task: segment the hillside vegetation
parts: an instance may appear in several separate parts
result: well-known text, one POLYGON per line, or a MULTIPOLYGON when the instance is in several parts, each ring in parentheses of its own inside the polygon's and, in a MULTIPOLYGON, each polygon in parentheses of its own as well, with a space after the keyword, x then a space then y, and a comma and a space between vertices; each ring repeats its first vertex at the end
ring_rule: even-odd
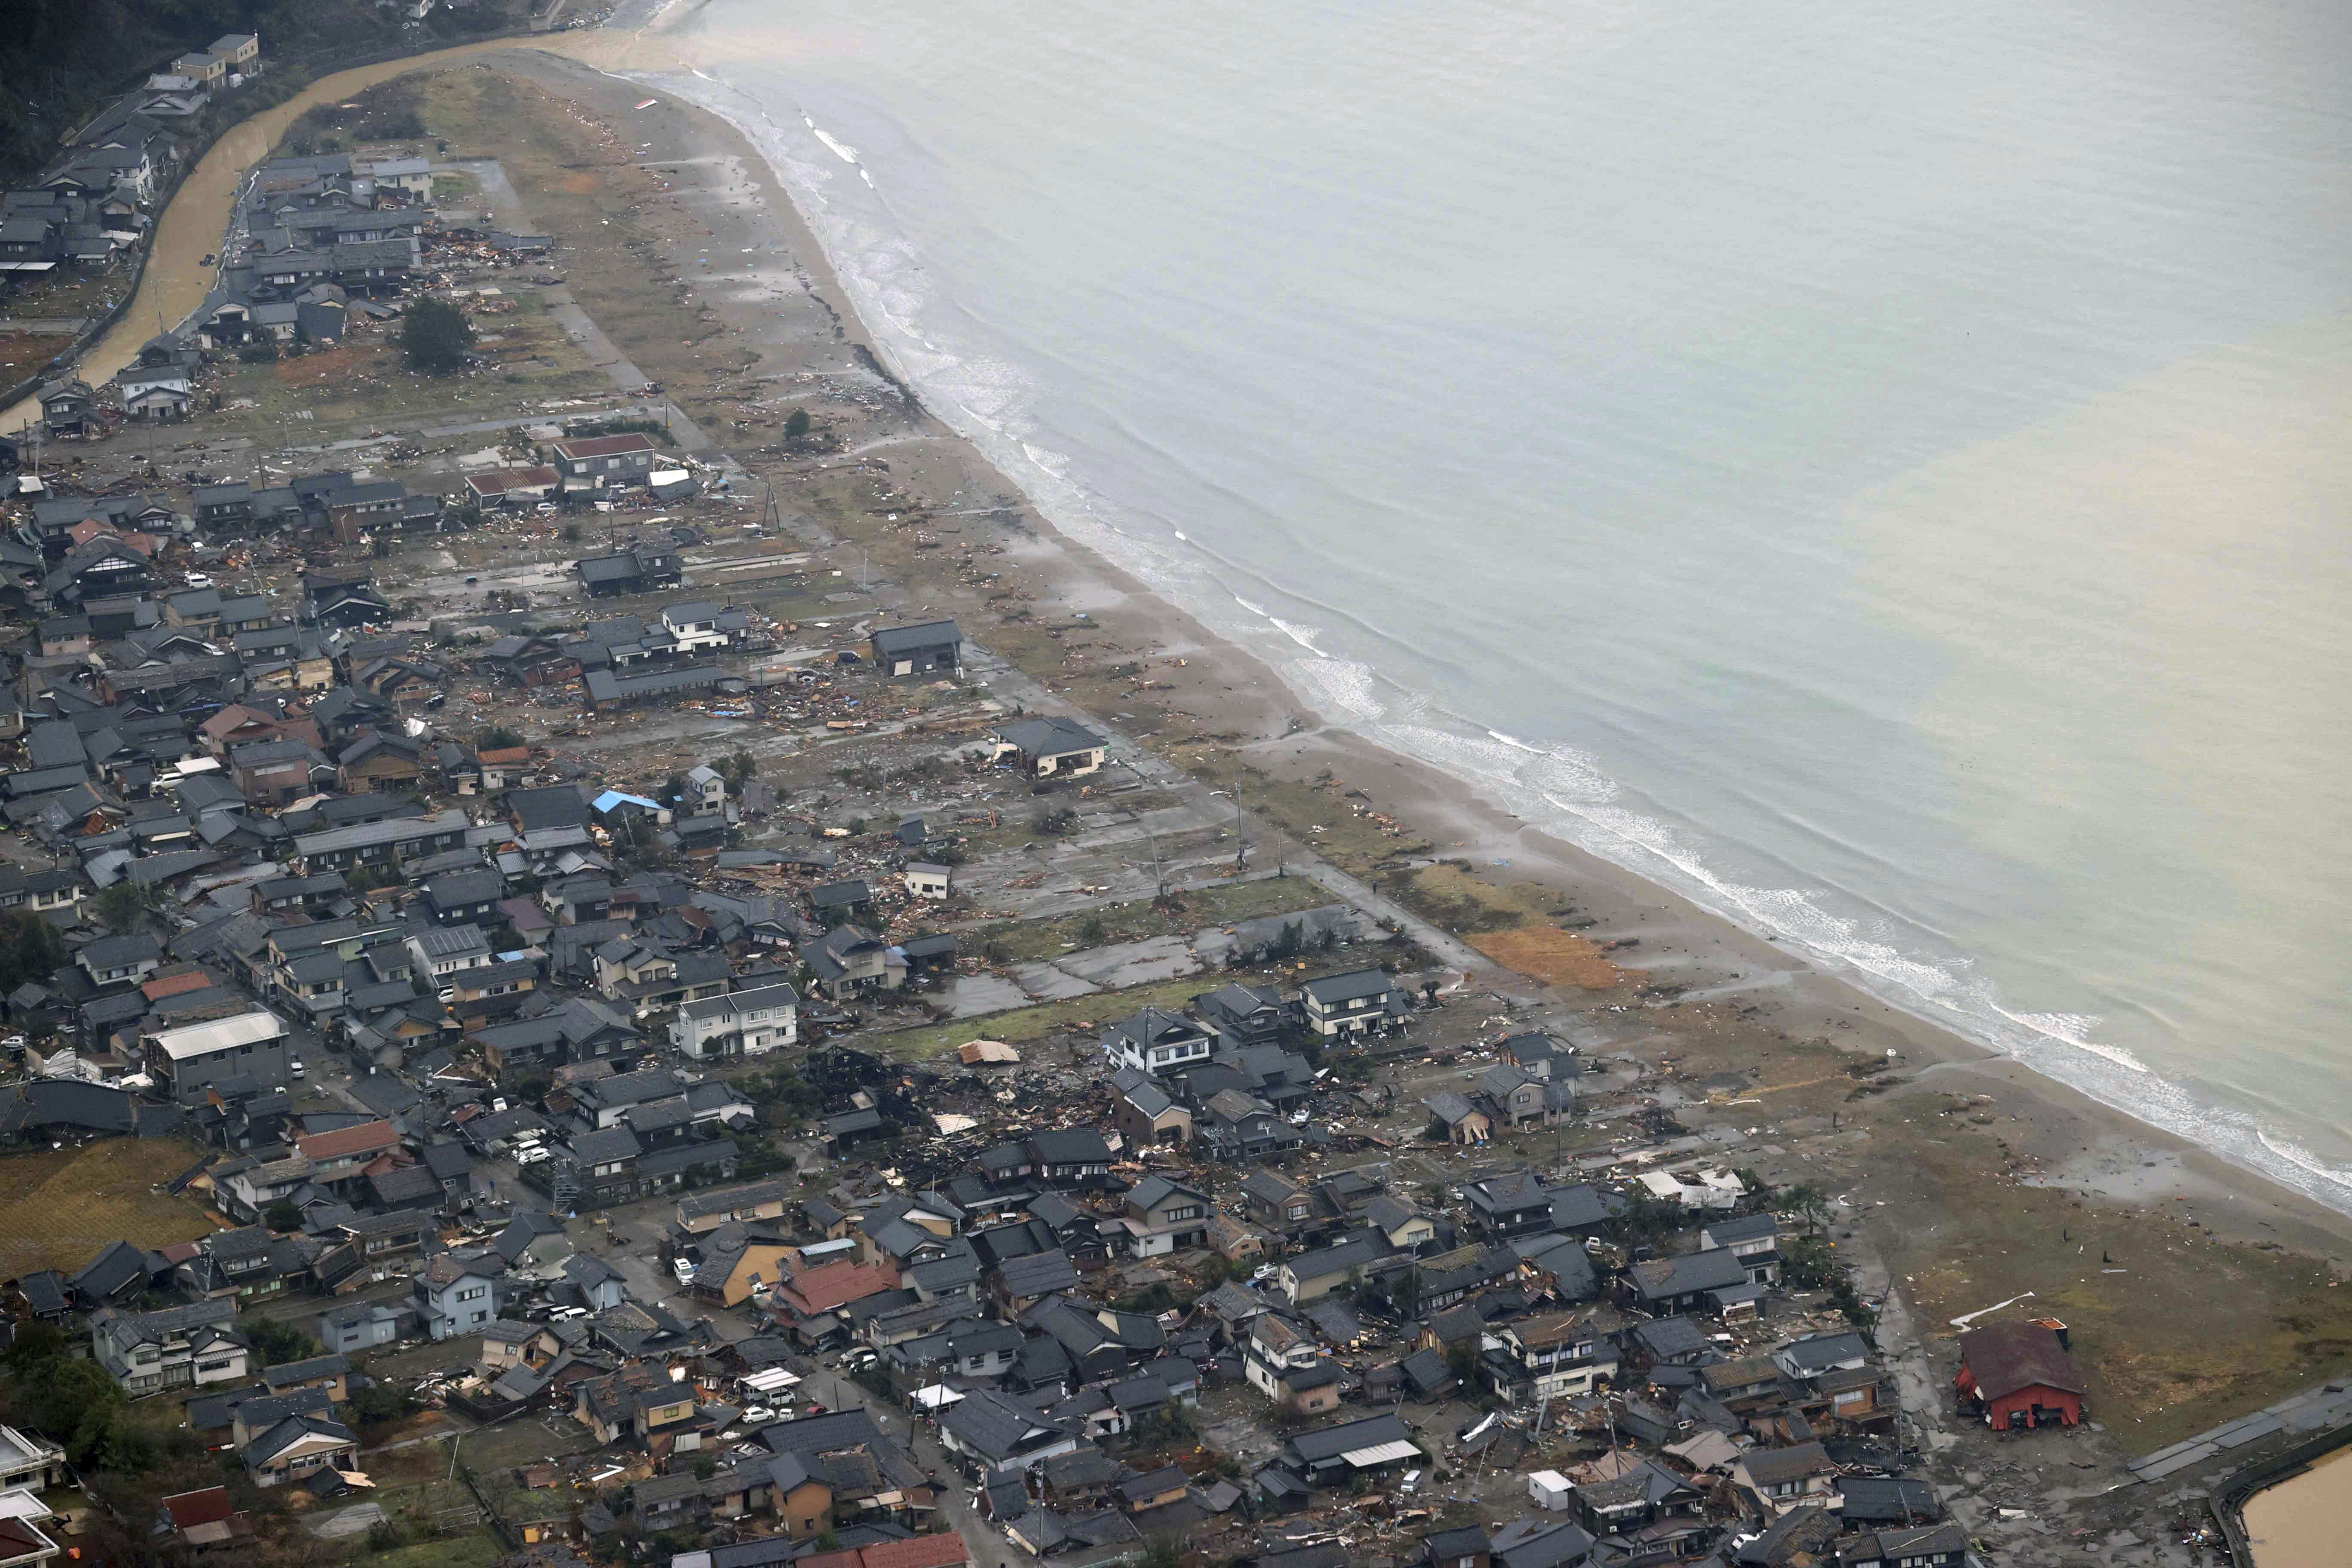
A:
POLYGON ((0 184, 14 184, 35 174, 56 153, 59 138, 118 93, 128 89, 182 53, 201 48, 225 33, 257 33, 272 71, 331 65, 337 58, 380 52, 413 39, 417 47, 504 26, 523 9, 520 0, 488 0, 457 10, 438 9, 415 31, 404 31, 398 13, 367 0, 13 0, 5 8, 9 25, 0 30, 0 184))

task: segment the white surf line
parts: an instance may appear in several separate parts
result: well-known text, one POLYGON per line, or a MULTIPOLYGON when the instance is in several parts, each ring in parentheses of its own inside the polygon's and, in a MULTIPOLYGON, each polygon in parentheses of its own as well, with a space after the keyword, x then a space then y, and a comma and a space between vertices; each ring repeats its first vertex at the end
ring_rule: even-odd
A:
POLYGON ((1949 1320, 1952 1327, 1964 1329, 1976 1319, 2034 1296, 2034 1292, 2029 1290, 2002 1301, 1963 1316, 1949 1320))

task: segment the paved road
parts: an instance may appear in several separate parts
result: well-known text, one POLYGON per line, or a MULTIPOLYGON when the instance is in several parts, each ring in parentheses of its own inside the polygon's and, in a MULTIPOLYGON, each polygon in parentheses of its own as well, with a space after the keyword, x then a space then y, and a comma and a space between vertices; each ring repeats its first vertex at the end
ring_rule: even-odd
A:
POLYGON ((826 1367, 814 1366, 804 1375, 803 1391, 833 1410, 862 1405, 869 1409, 884 1430, 904 1442, 919 1466, 934 1474, 938 1479, 940 1516, 961 1535, 975 1563, 984 1568, 996 1563, 1013 1564, 1021 1555, 993 1525, 974 1510, 969 1485, 955 1461, 939 1443, 931 1421, 917 1419, 908 1412, 878 1405, 861 1389, 826 1367))

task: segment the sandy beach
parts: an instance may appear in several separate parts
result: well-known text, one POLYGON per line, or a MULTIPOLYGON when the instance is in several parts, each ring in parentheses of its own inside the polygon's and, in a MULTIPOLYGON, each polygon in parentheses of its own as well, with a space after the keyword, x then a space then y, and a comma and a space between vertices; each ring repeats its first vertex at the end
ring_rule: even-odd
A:
POLYGON ((872 572, 886 603, 908 615, 956 616, 972 638, 1119 734, 1234 791, 1261 822, 1260 856, 1307 842, 1384 889, 1448 861, 1513 914, 1510 929, 1463 940, 1506 949, 1540 938, 1558 984, 1496 964, 1465 975, 1456 1003, 1584 1031, 1596 1051, 1687 1085, 1685 1124, 1737 1126, 1743 1141, 1730 1160, 1771 1181, 1811 1183, 1839 1200, 1840 1236, 1856 1238, 1865 1283, 1899 1293, 1923 1342, 1948 1335, 1948 1319, 2025 1293, 2071 1320, 2113 1405, 2136 1412, 2115 1440, 2136 1453, 2352 1364, 2352 1302, 2334 1281, 2352 1273, 2352 1220, 1874 998, 1762 938, 1521 822, 1454 780, 1320 722, 1265 666, 1054 526, 1015 486, 892 378, 786 188, 739 128, 647 82, 602 73, 675 68, 658 37, 612 31, 568 35, 543 49, 496 48, 442 62, 433 105, 457 150, 497 154, 543 227, 562 241, 574 296, 614 342, 720 443, 773 485, 789 526, 841 568, 872 572), (1373 846, 1348 862, 1349 793, 1401 826, 1410 857, 1373 846), (785 456, 772 431, 804 407, 839 441, 831 457, 785 456), (993 551, 982 575, 954 544, 983 541, 993 551), (919 506, 928 521, 910 531, 898 515, 919 506))

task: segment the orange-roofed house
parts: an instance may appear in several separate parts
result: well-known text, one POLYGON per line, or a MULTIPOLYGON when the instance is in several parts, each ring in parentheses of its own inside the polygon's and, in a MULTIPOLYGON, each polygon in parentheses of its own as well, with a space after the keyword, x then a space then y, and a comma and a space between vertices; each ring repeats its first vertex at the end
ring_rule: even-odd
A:
POLYGON ((898 1288, 898 1272, 888 1266, 844 1261, 809 1270, 773 1289, 770 1299, 772 1309, 804 1321, 819 1317, 866 1296, 898 1288))
POLYGON ((358 1178, 376 1158, 400 1146, 400 1136, 390 1121, 378 1121, 327 1132, 300 1137, 296 1140, 298 1152, 313 1163, 313 1180, 322 1184, 358 1178))
POLYGON ((871 1544, 860 1551, 861 1568, 959 1568, 971 1561, 969 1550, 961 1535, 951 1531, 871 1544))
POLYGON ((206 989, 214 984, 212 976, 200 967, 191 967, 185 970, 161 974, 143 983, 141 987, 142 993, 151 1004, 173 996, 206 989))

